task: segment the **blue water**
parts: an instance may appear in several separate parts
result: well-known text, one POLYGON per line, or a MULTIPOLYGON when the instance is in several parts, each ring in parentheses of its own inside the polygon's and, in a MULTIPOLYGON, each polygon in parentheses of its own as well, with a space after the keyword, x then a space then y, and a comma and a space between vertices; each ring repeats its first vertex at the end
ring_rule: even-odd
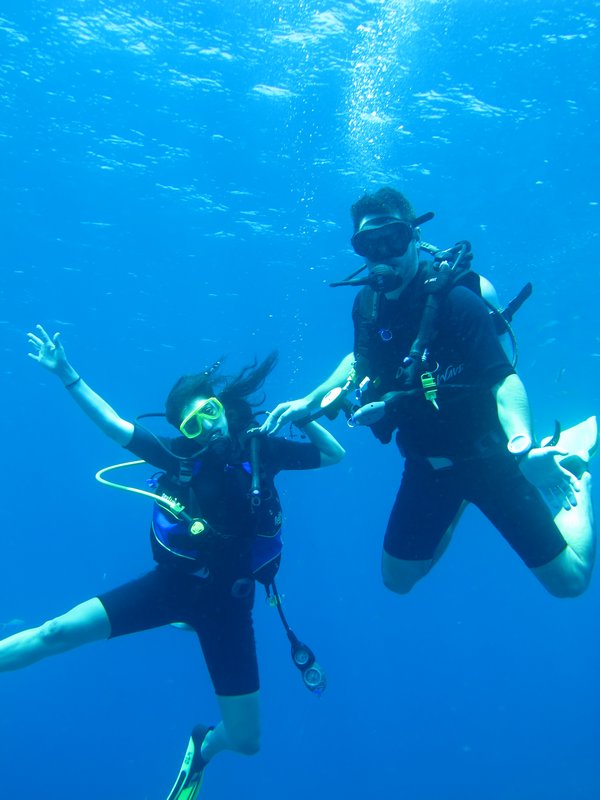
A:
MULTIPOLYGON (((159 408, 176 377, 228 353, 231 370, 277 346, 282 360, 269 385, 269 403, 303 395, 351 348, 351 290, 327 288, 358 265, 349 247, 349 205, 364 191, 388 182, 407 192, 418 212, 437 212, 422 234, 442 247, 470 238, 479 270, 492 279, 505 302, 529 279, 535 292, 516 320, 522 375, 528 387, 540 433, 600 411, 600 335, 597 323, 599 216, 599 9, 596 0, 426 0, 147 2, 11 0, 0 9, 0 181, 3 494, 0 617, 4 635, 42 620, 150 568, 146 503, 98 486, 93 472, 122 455, 76 412, 61 388, 27 358, 26 334, 37 321, 61 333, 75 367, 126 417, 159 408)), ((587 800, 600 796, 598 579, 581 599, 563 602, 548 597, 485 519, 470 509, 444 559, 411 596, 402 599, 385 592, 378 577, 381 539, 402 466, 398 455, 362 431, 349 432, 340 419, 332 427, 349 451, 346 461, 333 470, 280 477, 286 513, 286 556, 280 579, 290 620, 327 668, 330 688, 319 702, 306 692, 288 658, 287 643, 273 611, 257 601, 256 622, 262 680, 264 729, 262 753, 252 759, 226 754, 210 765, 202 795, 209 798, 402 798, 406 800, 587 800)), ((192 723, 216 719, 210 684, 194 639, 172 629, 89 647, 0 679, 0 790, 2 797, 160 800, 171 787, 192 723)))

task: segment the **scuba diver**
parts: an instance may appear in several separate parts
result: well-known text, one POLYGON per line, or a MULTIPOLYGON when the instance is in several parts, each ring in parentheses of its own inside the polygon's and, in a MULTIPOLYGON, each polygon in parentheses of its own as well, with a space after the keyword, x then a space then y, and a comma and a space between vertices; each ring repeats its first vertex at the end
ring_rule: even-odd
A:
POLYGON ((431 212, 418 218, 406 197, 390 186, 361 197, 351 208, 354 230, 351 246, 367 263, 338 285, 362 286, 353 303, 354 348, 324 382, 303 398, 277 405, 260 429, 272 435, 287 423, 316 417, 346 405, 350 426, 368 425, 379 440, 387 444, 393 436, 405 460, 401 484, 390 515, 383 544, 382 575, 386 588, 403 595, 428 573, 446 549, 463 509, 470 503, 478 506, 550 594, 559 597, 576 597, 588 587, 594 560, 595 540, 589 461, 598 441, 595 417, 541 442, 536 441, 525 387, 504 351, 498 334, 509 327, 510 316, 530 291, 530 287, 502 313, 485 303, 486 286, 470 268, 470 246, 464 241, 443 252, 421 242, 419 226, 433 217, 431 212), (434 257, 432 262, 419 260, 422 249, 434 257), (366 269, 366 278, 355 277, 366 269))
MULTIPOLYGON (((221 712, 221 721, 214 726, 195 726, 182 767, 168 800, 196 798, 205 765, 222 749, 250 755, 259 751, 259 681, 252 615, 256 578, 272 590, 280 556, 281 509, 273 477, 281 470, 313 469, 338 463, 345 451, 325 429, 313 421, 304 428, 310 442, 271 439, 257 434, 254 405, 249 400, 261 387, 277 361, 274 353, 230 379, 220 374, 221 361, 199 374, 185 375, 176 382, 166 400, 166 419, 178 432, 177 438, 159 437, 142 424, 123 419, 104 399, 94 392, 69 363, 58 333, 52 337, 38 324, 36 332, 28 334, 30 357, 57 377, 80 408, 104 434, 158 470, 149 492, 128 488, 156 499, 151 527, 152 553, 158 566, 140 578, 88 600, 39 627, 17 633, 0 641, 0 671, 15 670, 86 644, 171 624, 192 628, 198 636, 221 712)), ((308 688, 317 693, 325 687, 310 648, 302 647, 284 621, 292 646, 292 655, 308 688)))

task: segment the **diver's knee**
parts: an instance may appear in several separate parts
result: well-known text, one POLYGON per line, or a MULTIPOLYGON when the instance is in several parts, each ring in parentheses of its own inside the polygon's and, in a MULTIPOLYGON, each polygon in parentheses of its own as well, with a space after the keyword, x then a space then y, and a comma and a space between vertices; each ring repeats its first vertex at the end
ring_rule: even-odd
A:
POLYGON ((581 596, 587 589, 590 583, 591 577, 591 572, 587 572, 583 570, 579 570, 566 575, 558 582, 551 584, 544 583, 545 587, 550 594, 555 597, 561 599, 575 598, 581 596))
POLYGON ((591 581, 592 565, 585 563, 575 554, 564 551, 559 557, 549 564, 533 570, 537 578, 551 595, 557 598, 565 599, 578 597, 586 591, 591 581))
POLYGON ((408 580, 395 575, 388 574, 384 571, 382 571, 382 580, 385 587, 392 592, 399 595, 408 595, 418 580, 408 580))
POLYGON ((384 551, 381 564, 381 574, 384 586, 395 594, 404 595, 408 594, 419 581, 431 570, 432 560, 414 561, 409 561, 396 558, 384 551))
POLYGON ((69 640, 69 627, 60 617, 48 621, 42 624, 37 630, 36 637, 43 648, 50 651, 61 649, 69 640))

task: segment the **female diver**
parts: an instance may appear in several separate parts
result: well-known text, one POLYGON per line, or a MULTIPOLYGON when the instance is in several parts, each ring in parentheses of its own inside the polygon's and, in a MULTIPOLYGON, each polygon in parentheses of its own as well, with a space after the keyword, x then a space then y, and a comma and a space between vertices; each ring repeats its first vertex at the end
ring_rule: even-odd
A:
POLYGON ((345 452, 336 440, 315 421, 304 426, 310 443, 265 438, 260 440, 260 481, 265 500, 257 510, 250 504, 249 439, 246 431, 256 425, 249 397, 259 389, 275 365, 276 353, 242 371, 232 380, 219 375, 220 363, 202 373, 180 377, 166 400, 166 418, 181 434, 172 440, 156 436, 144 427, 123 418, 101 397, 93 391, 69 363, 57 332, 52 338, 39 324, 36 333, 28 334, 32 358, 58 378, 81 409, 103 433, 162 472, 158 490, 177 497, 196 524, 195 530, 156 504, 150 533, 156 568, 139 578, 89 600, 38 627, 17 633, 0 642, 0 671, 15 670, 90 642, 112 638, 173 623, 185 623, 197 633, 218 702, 222 720, 214 727, 196 726, 182 771, 169 799, 196 797, 205 765, 222 749, 252 755, 259 750, 259 683, 252 618, 256 541, 279 532, 281 511, 273 480, 279 470, 318 468, 339 462, 345 452))

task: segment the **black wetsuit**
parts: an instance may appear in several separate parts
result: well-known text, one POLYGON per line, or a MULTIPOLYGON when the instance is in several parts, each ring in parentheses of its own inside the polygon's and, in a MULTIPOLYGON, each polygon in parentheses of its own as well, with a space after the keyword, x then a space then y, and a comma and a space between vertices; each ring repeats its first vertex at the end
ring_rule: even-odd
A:
POLYGON ((437 384, 439 411, 425 396, 418 377, 403 385, 402 364, 418 332, 426 297, 419 274, 398 300, 393 301, 381 296, 377 314, 368 314, 374 292, 366 286, 356 298, 353 311, 355 334, 354 352, 363 371, 378 382, 378 395, 400 388, 408 391, 396 403, 382 440, 386 441, 395 428, 396 442, 406 459, 403 478, 385 533, 384 548, 389 555, 405 560, 427 560, 433 558, 437 547, 464 500, 474 503, 485 514, 529 567, 543 566, 557 556, 566 546, 549 510, 536 489, 524 477, 506 447, 507 440, 498 418, 492 387, 514 372, 501 346, 487 309, 476 293, 463 286, 455 286, 441 299, 431 346, 431 370, 437 384))
MULTIPOLYGON (((212 454, 195 460, 191 487, 193 506, 215 531, 206 540, 206 545, 182 546, 181 551, 191 557, 180 557, 166 550, 152 534, 154 556, 159 565, 145 576, 99 596, 111 623, 111 638, 182 621, 194 628, 197 633, 216 693, 222 696, 242 695, 257 691, 259 684, 252 616, 254 593, 253 564, 253 544, 261 526, 269 521, 252 512, 248 496, 251 477, 243 453, 234 458, 212 454)), ((319 450, 313 445, 278 439, 264 439, 260 442, 261 490, 272 502, 266 503, 267 510, 279 507, 273 478, 280 470, 317 468, 320 463, 319 450)), ((136 425, 128 450, 171 476, 179 475, 180 462, 163 449, 146 430, 136 425)), ((197 443, 181 438, 168 441, 168 446, 184 457, 197 449, 197 443)))

